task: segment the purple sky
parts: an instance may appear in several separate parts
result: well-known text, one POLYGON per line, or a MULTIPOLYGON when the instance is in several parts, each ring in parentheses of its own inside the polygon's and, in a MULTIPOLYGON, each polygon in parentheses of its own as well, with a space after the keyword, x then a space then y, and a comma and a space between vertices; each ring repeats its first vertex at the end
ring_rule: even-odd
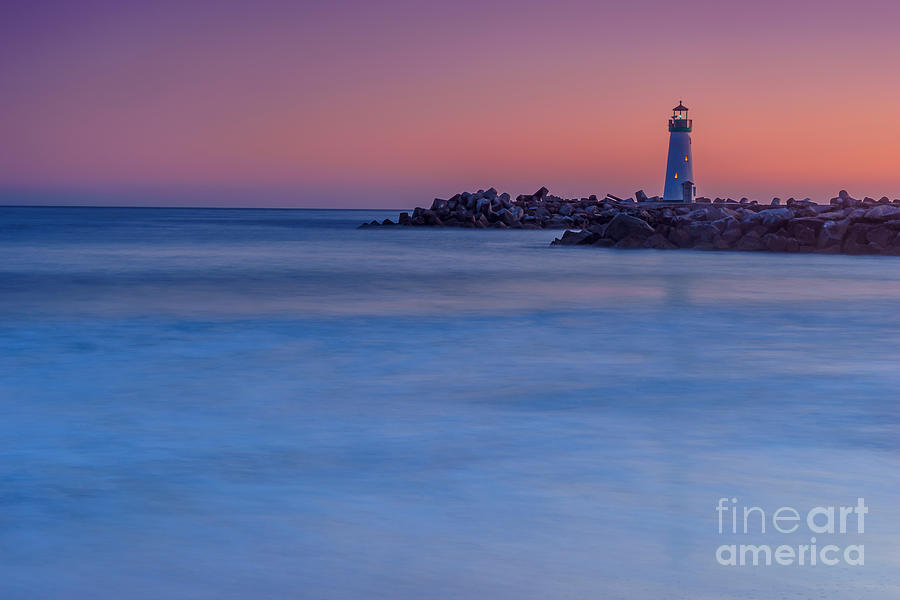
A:
POLYGON ((669 109, 681 99, 692 109, 695 174, 700 195, 829 198, 844 186, 856 195, 900 197, 900 56, 895 43, 900 3, 862 1, 851 3, 799 2, 419 2, 88 2, 4 2, 0 12, 0 203, 45 203, 264 206, 406 207, 466 189, 494 187, 517 194, 545 185, 562 195, 660 193, 664 177, 669 109))

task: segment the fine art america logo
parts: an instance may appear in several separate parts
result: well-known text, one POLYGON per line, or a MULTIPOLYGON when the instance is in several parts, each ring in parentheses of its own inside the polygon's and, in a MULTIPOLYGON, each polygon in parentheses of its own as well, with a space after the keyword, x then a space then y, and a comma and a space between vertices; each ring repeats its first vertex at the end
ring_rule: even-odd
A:
POLYGON ((865 562, 865 549, 863 544, 839 544, 843 541, 850 541, 845 536, 865 533, 865 517, 869 510, 863 498, 857 498, 856 506, 817 506, 803 512, 787 505, 768 512, 759 506, 739 506, 737 498, 719 498, 716 509, 718 519, 718 535, 723 536, 751 535, 786 536, 803 536, 803 544, 773 544, 726 543, 719 545, 716 551, 716 560, 722 566, 815 566, 819 565, 834 566, 842 562, 850 566, 863 566, 865 562))

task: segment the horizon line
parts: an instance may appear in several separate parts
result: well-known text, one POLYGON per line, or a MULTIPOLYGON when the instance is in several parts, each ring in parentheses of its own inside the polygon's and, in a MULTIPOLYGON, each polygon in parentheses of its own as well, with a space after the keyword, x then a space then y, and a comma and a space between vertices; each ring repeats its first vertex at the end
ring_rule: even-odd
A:
POLYGON ((105 205, 89 204, 85 205, 75 204, 0 204, 0 208, 96 208, 100 209, 109 208, 162 209, 194 210, 201 209, 226 210, 329 210, 362 211, 380 210, 389 211, 409 211, 415 208, 347 208, 325 207, 263 207, 241 206, 176 206, 154 205, 105 205))

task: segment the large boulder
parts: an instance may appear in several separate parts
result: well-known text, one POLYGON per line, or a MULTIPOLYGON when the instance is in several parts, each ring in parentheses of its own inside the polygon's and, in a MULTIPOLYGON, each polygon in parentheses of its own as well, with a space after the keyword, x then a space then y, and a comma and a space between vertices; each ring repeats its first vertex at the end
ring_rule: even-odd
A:
POLYGON ((856 206, 862 203, 861 201, 854 198, 849 195, 846 190, 841 190, 838 196, 842 207, 849 207, 856 206))
POLYGON ((542 206, 538 206, 534 212, 534 216, 539 219, 549 218, 551 216, 550 212, 546 207, 542 206))
POLYGON ((565 228, 572 227, 575 223, 574 219, 568 216, 553 215, 550 219, 545 222, 545 226, 552 228, 565 228))
POLYGON ((818 213, 818 217, 821 219, 828 220, 840 220, 844 219, 848 215, 843 208, 838 210, 830 210, 818 213))
POLYGON ((779 228, 792 218, 795 216, 792 210, 787 208, 777 208, 775 209, 769 209, 761 210, 758 214, 761 220, 761 224, 769 230, 774 230, 779 228))
POLYGON ((631 234, 615 243, 613 247, 621 249, 636 249, 643 248, 645 242, 648 238, 647 236, 631 234))
POLYGON ((829 220, 824 222, 817 235, 816 249, 823 250, 836 246, 840 248, 845 235, 850 223, 850 219, 838 220, 829 220))
POLYGON ((848 228, 842 243, 842 252, 850 254, 868 254, 877 252, 878 246, 869 241, 868 236, 869 232, 876 228, 873 224, 865 222, 852 222, 848 228))
POLYGON ((434 211, 428 210, 430 211, 424 211, 422 216, 425 220, 425 225, 438 226, 443 226, 443 223, 439 215, 434 211))
POLYGON ((687 230, 694 241, 695 245, 699 243, 711 245, 715 243, 720 237, 720 232, 718 228, 714 223, 707 221, 695 221, 687 224, 687 230))
POLYGON ((703 209, 706 213, 708 220, 712 221, 716 221, 723 218, 727 216, 733 216, 734 212, 730 209, 726 208, 722 206, 710 206, 703 209))
POLYGON ((900 207, 882 204, 868 210, 863 214, 864 218, 874 220, 891 220, 900 219, 900 207))
POLYGON ((791 236, 798 241, 801 246, 815 246, 816 244, 818 233, 823 224, 823 221, 815 218, 799 218, 788 223, 787 229, 791 236))
POLYGON ((676 247, 683 248, 689 248, 693 247, 693 238, 686 228, 687 227, 673 227, 668 233, 667 237, 676 247))
POLYGON ((726 218, 714 222, 721 232, 721 240, 730 245, 735 244, 742 236, 742 230, 740 222, 733 218, 726 218))
POLYGON ((642 247, 657 249, 675 249, 679 248, 665 237, 659 233, 654 233, 645 240, 642 247))
POLYGON ((779 230, 779 232, 767 234, 761 238, 762 245, 768 250, 774 252, 793 252, 797 250, 799 246, 798 241, 786 235, 784 230, 779 230))
POLYGON ((550 243, 551 246, 585 246, 593 243, 600 239, 599 235, 590 231, 577 231, 567 230, 562 235, 562 237, 557 238, 550 243))
POLYGON ((876 226, 866 231, 866 238, 867 242, 872 243, 882 249, 886 249, 890 247, 897 234, 897 232, 887 226, 882 225, 876 226))
POLYGON ((761 226, 762 216, 758 213, 750 211, 745 211, 741 218, 741 225, 744 232, 749 231, 761 226))
POLYGON ((618 242, 619 241, 631 236, 635 236, 642 239, 645 239, 654 233, 654 229, 650 224, 643 220, 633 216, 623 213, 618 213, 607 225, 605 231, 605 236, 618 242))
POLYGON ((549 194, 549 190, 545 187, 542 187, 532 195, 531 198, 537 201, 541 201, 549 194))
POLYGON ((858 238, 854 236, 844 240, 841 246, 841 252, 845 254, 857 255, 870 254, 876 254, 880 253, 880 249, 877 245, 858 238))
POLYGON ((682 218, 687 221, 701 221, 709 219, 709 208, 699 208, 690 212, 682 218))
POLYGON ((597 235, 588 231, 578 231, 566 230, 560 238, 556 238, 551 243, 551 245, 560 245, 569 246, 582 244, 587 239, 597 235))
POLYGON ((500 213, 501 221, 509 227, 517 227, 520 225, 519 220, 514 212, 508 209, 503 209, 500 213))
POLYGON ((743 251, 757 251, 765 249, 765 247, 761 241, 761 236, 757 231, 753 230, 746 233, 738 242, 736 249, 743 251))

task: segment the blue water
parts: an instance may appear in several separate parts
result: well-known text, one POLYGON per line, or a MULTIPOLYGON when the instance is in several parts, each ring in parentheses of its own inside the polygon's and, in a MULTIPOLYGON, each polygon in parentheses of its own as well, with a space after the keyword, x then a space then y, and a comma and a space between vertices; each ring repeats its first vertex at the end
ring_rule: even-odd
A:
MULTIPOLYGON (((900 593, 900 258, 549 248, 557 232, 403 229, 355 230, 356 224, 395 213, 351 211, 0 208, 0 598, 8 599, 465 598, 896 599, 900 593), (731 497, 768 509, 854 503, 863 496, 869 508, 865 532, 835 543, 865 543, 865 566, 724 567, 715 562, 716 547, 737 539, 716 533, 716 500, 731 497)), ((788 543, 808 543, 808 533, 788 543)))

